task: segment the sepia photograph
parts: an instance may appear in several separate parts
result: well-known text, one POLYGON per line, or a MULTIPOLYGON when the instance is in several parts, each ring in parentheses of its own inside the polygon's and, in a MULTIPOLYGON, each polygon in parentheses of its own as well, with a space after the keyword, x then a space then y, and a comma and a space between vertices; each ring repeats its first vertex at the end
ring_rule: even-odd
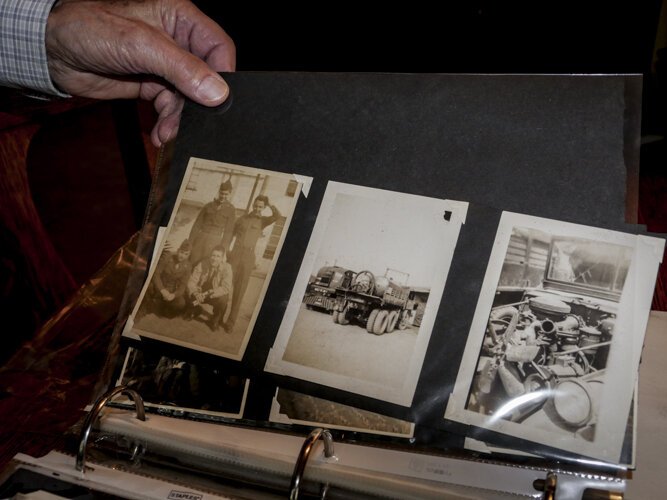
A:
POLYGON ((537 218, 504 213, 500 225, 453 395, 449 401, 445 417, 535 441, 539 443, 602 458, 618 457, 626 430, 645 325, 641 318, 647 317, 658 263, 654 250, 659 241, 627 234, 537 218))
POLYGON ((148 279, 125 329, 125 335, 143 336, 236 360, 242 358, 251 334, 286 234, 301 188, 301 183, 293 175, 193 158, 189 162, 171 218, 162 242, 158 246, 148 279))
POLYGON ((226 373, 214 368, 206 367, 129 347, 117 385, 124 385, 137 391, 142 397, 146 406, 171 410, 178 410, 230 418, 241 418, 244 408, 249 384, 248 379, 226 373))
POLYGON ((266 371, 290 376, 405 406, 411 404, 461 225, 465 219, 468 204, 333 182, 329 182, 303 262, 275 342, 265 365, 266 371))
POLYGON ((295 424, 335 429, 405 438, 411 438, 414 434, 414 424, 409 422, 308 395, 284 389, 278 388, 272 403, 270 418, 271 422, 287 424, 295 424))

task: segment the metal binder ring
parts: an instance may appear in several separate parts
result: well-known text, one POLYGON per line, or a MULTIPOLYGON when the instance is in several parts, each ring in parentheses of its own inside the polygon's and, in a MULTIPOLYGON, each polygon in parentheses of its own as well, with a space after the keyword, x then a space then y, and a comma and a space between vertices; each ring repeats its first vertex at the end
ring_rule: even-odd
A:
POLYGON ((546 477, 544 488, 544 493, 542 497, 543 500, 554 500, 555 498, 557 483, 557 476, 554 472, 549 472, 546 477))
POLYGON ((334 455, 333 439, 329 430, 318 428, 313 430, 305 440, 302 446, 294 468, 290 486, 290 500, 297 500, 299 495, 299 490, 302 477, 310 454, 317 440, 321 437, 324 442, 324 449, 325 457, 329 458, 334 455))
POLYGON ((136 415, 139 420, 145 421, 145 413, 143 400, 137 392, 125 386, 119 386, 104 394, 96 401, 84 421, 80 432, 78 449, 76 459, 76 470, 84 472, 86 451, 88 439, 93 425, 104 406, 120 393, 126 394, 134 402, 136 409, 136 415))

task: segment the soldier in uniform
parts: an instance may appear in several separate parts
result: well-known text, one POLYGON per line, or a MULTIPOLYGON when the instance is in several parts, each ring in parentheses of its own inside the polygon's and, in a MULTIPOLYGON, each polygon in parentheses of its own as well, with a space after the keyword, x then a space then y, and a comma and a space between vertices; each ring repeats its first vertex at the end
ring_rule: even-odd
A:
POLYGON ((185 308, 185 294, 186 286, 190 277, 191 267, 189 260, 191 249, 190 240, 184 239, 176 253, 167 252, 161 257, 148 289, 148 299, 149 307, 159 316, 174 317, 185 308))
POLYGON ((229 200, 232 189, 231 181, 227 180, 221 183, 217 198, 202 207, 190 231, 190 240, 192 244, 191 262, 194 266, 201 260, 210 256, 212 248, 218 245, 222 245, 225 251, 228 251, 236 216, 236 210, 229 200))
POLYGON ((254 199, 252 211, 238 218, 234 226, 233 235, 233 244, 229 260, 232 266, 234 276, 233 283, 233 296, 230 314, 226 327, 227 331, 231 331, 238 315, 241 303, 248 285, 251 273, 255 267, 255 248, 264 228, 275 222, 281 215, 278 209, 269 203, 268 196, 260 195, 254 199), (262 212, 268 206, 271 211, 271 215, 263 217, 262 212))
POLYGON ((223 325, 223 320, 231 293, 232 279, 232 268, 225 260, 225 249, 219 244, 212 250, 209 258, 201 260, 194 268, 187 285, 188 297, 186 308, 185 319, 189 320, 201 313, 201 306, 205 304, 212 306, 213 312, 208 323, 209 328, 213 331, 219 330, 223 325))

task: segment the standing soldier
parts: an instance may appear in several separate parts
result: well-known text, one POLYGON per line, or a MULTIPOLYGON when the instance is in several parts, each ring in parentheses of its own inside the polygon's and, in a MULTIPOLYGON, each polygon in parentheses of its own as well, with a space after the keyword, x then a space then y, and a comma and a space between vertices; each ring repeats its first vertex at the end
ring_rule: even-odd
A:
POLYGON ((232 189, 232 183, 228 179, 221 183, 217 198, 202 207, 191 229, 189 238, 192 243, 191 261, 194 266, 201 260, 210 256, 213 248, 218 245, 222 245, 226 253, 232 238, 233 230, 236 214, 236 210, 229 200, 232 189))
POLYGON ((256 266, 255 255, 255 248, 258 240, 262 234, 262 230, 276 221, 281 215, 278 209, 269 203, 268 196, 260 195, 254 199, 252 211, 240 217, 235 223, 233 232, 234 240, 233 247, 228 257, 233 269, 233 292, 232 305, 226 328, 230 333, 233 328, 249 281, 250 275, 256 266), (268 216, 263 216, 262 212, 268 206, 272 213, 268 216))

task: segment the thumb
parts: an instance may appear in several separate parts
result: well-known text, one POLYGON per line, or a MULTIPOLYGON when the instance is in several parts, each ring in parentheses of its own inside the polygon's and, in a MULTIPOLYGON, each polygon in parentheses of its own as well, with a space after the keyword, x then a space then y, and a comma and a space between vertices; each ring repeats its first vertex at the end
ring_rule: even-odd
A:
POLYGON ((225 101, 229 93, 229 87, 220 75, 212 69, 203 61, 189 52, 177 46, 171 39, 164 37, 162 43, 153 45, 150 49, 151 54, 147 54, 147 69, 152 73, 160 76, 167 80, 183 94, 198 103, 207 106, 216 106, 225 101))

